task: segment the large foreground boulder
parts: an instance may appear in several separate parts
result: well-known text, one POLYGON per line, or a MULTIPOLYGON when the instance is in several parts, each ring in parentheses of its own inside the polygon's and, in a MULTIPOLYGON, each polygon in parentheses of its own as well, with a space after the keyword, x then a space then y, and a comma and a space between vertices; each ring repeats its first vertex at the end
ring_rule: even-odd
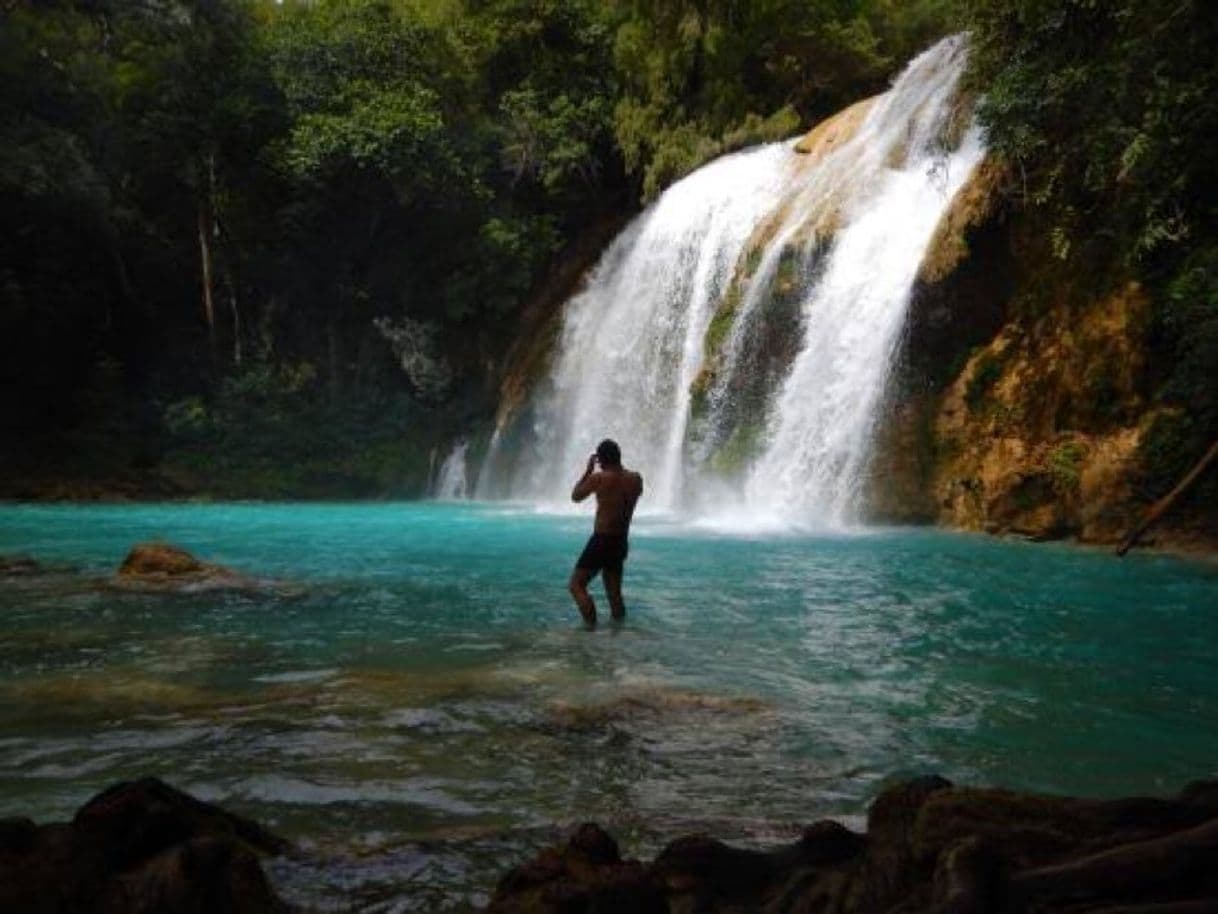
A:
POLYGON ((820 912, 975 914, 990 912, 1189 914, 1218 911, 1218 781, 1193 784, 1176 799, 1087 800, 955 787, 941 778, 928 777, 898 785, 880 795, 869 810, 867 835, 855 833, 832 821, 816 822, 796 843, 768 851, 736 849, 704 836, 683 837, 667 847, 651 864, 620 860, 614 840, 594 825, 583 825, 565 847, 546 849, 534 860, 509 872, 501 881, 487 911, 491 914, 627 914, 631 912, 765 912, 769 914, 814 914, 820 912))
POLYGON ((288 843, 255 823, 187 795, 154 778, 118 784, 89 801, 70 822, 39 826, 27 819, 0 820, 0 911, 15 914, 252 914, 288 914, 292 909, 273 893, 262 870, 258 856, 282 854, 289 849, 288 843))

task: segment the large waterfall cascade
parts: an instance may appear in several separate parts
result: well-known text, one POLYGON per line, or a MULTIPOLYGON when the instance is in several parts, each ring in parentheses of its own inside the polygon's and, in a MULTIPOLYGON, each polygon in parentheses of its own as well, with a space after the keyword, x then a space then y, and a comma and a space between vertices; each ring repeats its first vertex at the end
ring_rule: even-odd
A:
POLYGON ((967 49, 960 36, 946 39, 915 59, 887 92, 874 101, 854 134, 823 155, 805 158, 792 153, 789 143, 772 144, 720 158, 672 186, 609 246, 582 292, 568 302, 549 378, 537 386, 514 462, 501 459, 498 428, 479 481, 484 495, 491 481, 514 498, 560 502, 598 439, 612 436, 622 445, 625 461, 646 476, 648 508, 817 526, 849 525, 858 515, 870 448, 916 274, 939 220, 984 153, 980 131, 966 122, 958 88, 967 49))

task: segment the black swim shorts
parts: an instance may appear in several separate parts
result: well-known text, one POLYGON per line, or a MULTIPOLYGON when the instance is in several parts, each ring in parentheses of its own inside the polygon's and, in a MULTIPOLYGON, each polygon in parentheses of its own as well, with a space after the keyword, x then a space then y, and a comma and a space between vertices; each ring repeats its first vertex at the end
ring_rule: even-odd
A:
POLYGON ((621 572, 628 553, 628 544, 626 535, 617 535, 593 533, 576 563, 576 567, 590 571, 594 574, 603 570, 621 572))

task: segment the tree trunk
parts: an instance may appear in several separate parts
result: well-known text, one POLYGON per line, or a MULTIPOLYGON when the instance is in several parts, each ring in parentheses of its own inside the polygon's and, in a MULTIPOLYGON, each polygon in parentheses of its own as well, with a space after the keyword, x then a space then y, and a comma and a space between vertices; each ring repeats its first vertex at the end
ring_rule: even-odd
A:
POLYGON ((208 330, 209 342, 214 346, 215 316, 214 311, 212 269, 212 256, 210 243, 211 223, 207 205, 204 201, 200 200, 198 216, 198 235, 200 250, 202 289, 202 300, 204 315, 208 330))
POLYGON ((215 162, 214 153, 207 153, 203 177, 203 185, 200 189, 198 215, 198 236, 200 251, 203 311, 208 331, 209 344, 214 351, 215 343, 215 318, 212 241, 215 229, 215 214, 214 210, 215 190, 215 162))
POLYGON ((233 360, 235 365, 240 366, 242 362, 242 327, 238 300, 235 283, 232 276, 231 269, 225 268, 225 281, 227 288, 229 303, 233 326, 233 360))
POLYGON ((1176 487, 1152 506, 1139 524, 1127 536, 1116 550, 1117 555, 1123 557, 1144 533, 1165 514, 1205 471, 1218 456, 1218 441, 1215 441, 1206 453, 1176 487))

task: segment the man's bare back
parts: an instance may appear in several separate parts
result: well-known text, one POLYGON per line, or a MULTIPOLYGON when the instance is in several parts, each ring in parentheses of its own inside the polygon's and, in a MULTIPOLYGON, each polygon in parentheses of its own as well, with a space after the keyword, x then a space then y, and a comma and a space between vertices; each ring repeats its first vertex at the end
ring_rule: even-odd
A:
POLYGON ((642 476, 638 473, 619 466, 615 468, 605 468, 592 473, 577 484, 572 496, 575 501, 582 501, 589 494, 596 494, 597 508, 594 525, 594 533, 627 536, 635 507, 642 492, 642 476))
POLYGON ((625 607, 621 592, 623 567, 628 551, 628 532, 636 504, 643 491, 642 475, 622 466, 617 443, 607 440, 599 444, 597 453, 591 456, 583 474, 572 490, 572 501, 581 502, 594 493, 597 498, 597 509, 593 534, 576 564, 569 582, 569 589, 587 625, 593 628, 596 624, 595 604, 587 590, 587 585, 596 574, 603 572, 603 579, 613 618, 619 621, 625 618, 625 607))

